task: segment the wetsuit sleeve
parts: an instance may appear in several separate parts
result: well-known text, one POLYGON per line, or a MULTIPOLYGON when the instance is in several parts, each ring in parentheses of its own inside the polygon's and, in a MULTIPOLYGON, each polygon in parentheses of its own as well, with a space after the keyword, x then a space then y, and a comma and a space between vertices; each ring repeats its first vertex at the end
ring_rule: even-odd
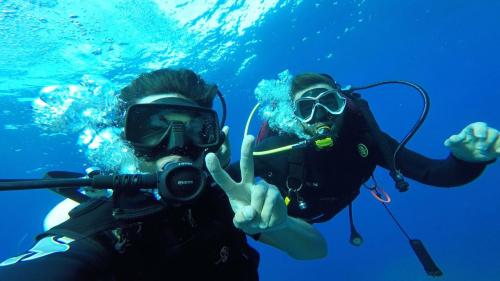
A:
MULTIPOLYGON (((477 178, 483 172, 487 165, 496 161, 482 162, 469 162, 458 159, 451 154, 445 159, 431 159, 404 147, 399 153, 397 160, 397 168, 400 169, 404 176, 425 184, 440 187, 452 187, 466 184, 477 178)), ((392 153, 400 143, 383 132, 392 153)), ((380 154, 377 158, 378 165, 388 169, 388 166, 380 154)))
POLYGON ((31 280, 46 281, 66 281, 111 280, 111 257, 98 246, 95 241, 88 239, 84 239, 74 240, 70 238, 61 236, 46 236, 38 241, 32 249, 18 256, 10 258, 0 263, 0 280, 33 281, 31 280))

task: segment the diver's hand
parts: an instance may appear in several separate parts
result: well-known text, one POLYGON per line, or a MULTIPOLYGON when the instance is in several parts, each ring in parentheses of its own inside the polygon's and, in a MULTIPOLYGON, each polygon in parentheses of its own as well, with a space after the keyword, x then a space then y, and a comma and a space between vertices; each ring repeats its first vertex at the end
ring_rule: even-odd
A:
POLYGON ((490 127, 484 122, 475 122, 465 127, 459 134, 450 136, 443 144, 450 149, 453 155, 459 159, 471 162, 480 162, 494 160, 500 155, 500 136, 498 130, 490 127))
POLYGON ((245 136, 242 144, 240 165, 242 181, 237 183, 223 170, 216 155, 212 153, 208 154, 205 159, 207 168, 215 181, 218 183, 228 196, 231 206, 235 214, 233 221, 234 225, 248 234, 252 234, 279 229, 286 226, 288 221, 287 208, 276 186, 269 184, 263 180, 255 184, 253 155, 253 150, 254 136, 245 136))
POLYGON ((216 153, 217 157, 220 161, 222 163, 222 167, 226 167, 230 164, 231 152, 231 148, 228 134, 229 128, 228 126, 224 126, 222 130, 225 136, 224 142, 216 153))

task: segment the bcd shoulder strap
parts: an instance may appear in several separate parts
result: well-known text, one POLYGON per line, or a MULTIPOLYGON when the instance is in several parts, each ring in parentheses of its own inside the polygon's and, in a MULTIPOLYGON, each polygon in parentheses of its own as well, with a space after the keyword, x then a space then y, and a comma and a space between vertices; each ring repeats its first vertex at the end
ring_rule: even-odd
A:
POLYGON ((352 102, 355 106, 357 111, 360 113, 367 123, 368 129, 381 153, 384 161, 391 171, 395 170, 394 164, 392 160, 393 154, 386 139, 383 134, 370 109, 367 101, 362 98, 359 94, 355 93, 345 94, 352 102))

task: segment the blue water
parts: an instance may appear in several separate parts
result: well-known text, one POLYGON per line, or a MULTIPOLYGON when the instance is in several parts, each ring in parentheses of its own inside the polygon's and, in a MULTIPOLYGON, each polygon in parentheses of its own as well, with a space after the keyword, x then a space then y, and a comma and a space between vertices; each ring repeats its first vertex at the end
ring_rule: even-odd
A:
MULTIPOLYGON (((90 164, 77 144, 78 134, 50 134, 33 124, 31 103, 44 86, 75 84, 86 74, 101 77, 120 88, 141 72, 169 66, 189 67, 203 74, 206 79, 217 83, 226 97, 229 108, 228 120, 233 148, 233 159, 237 159, 245 120, 254 102, 253 91, 261 79, 275 79, 278 73, 288 69, 293 73, 314 71, 331 73, 341 84, 360 85, 385 79, 407 79, 421 84, 430 93, 432 105, 427 121, 408 146, 430 157, 443 158, 449 153, 442 143, 450 135, 458 132, 470 122, 483 121, 500 129, 499 105, 500 57, 500 1, 365 0, 327 1, 131 1, 59 1, 55 0, 5 1, 0 3, 0 153, 2 160, 0 178, 37 178, 51 170, 81 171, 90 164)), ((411 181, 411 190, 403 195, 395 190, 385 171, 376 170, 379 181, 394 198, 390 206, 412 237, 421 238, 444 274, 441 280, 500 280, 499 165, 495 163, 477 180, 466 186, 449 190, 433 188, 411 181)), ((362 247, 354 248, 348 242, 349 232, 347 212, 342 212, 332 221, 317 226, 328 240, 329 256, 318 261, 297 261, 274 249, 254 243, 261 253, 261 280, 401 280, 412 281, 429 280, 405 239, 382 208, 364 191, 354 205, 356 224, 365 241, 362 247)), ((41 229, 44 216, 61 198, 47 191, 0 192, 0 260, 12 256, 28 248, 41 229)), ((420 97, 409 89, 391 86, 364 92, 382 128, 395 137, 402 138, 417 117, 421 106, 420 97)), ((255 121, 251 128, 254 133, 258 131, 259 122, 255 121)))

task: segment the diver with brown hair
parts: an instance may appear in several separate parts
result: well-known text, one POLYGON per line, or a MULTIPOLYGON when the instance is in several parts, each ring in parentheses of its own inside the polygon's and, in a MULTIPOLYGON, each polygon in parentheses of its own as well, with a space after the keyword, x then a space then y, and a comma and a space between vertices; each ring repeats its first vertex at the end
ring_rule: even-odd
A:
MULTIPOLYGON (((351 224, 351 244, 360 245, 363 240, 352 224, 351 202, 359 195, 361 187, 369 181, 377 165, 387 169, 400 191, 407 191, 406 177, 427 185, 439 187, 452 187, 466 184, 479 177, 488 164, 493 163, 500 154, 500 139, 498 131, 483 122, 472 123, 464 128, 459 134, 450 136, 444 143, 451 151, 446 159, 431 159, 404 147, 423 122, 429 107, 428 96, 420 86, 404 81, 389 81, 358 88, 347 87, 343 89, 330 75, 317 73, 305 73, 293 76, 282 73, 279 80, 264 81, 256 88, 256 96, 260 103, 261 115, 265 122, 259 133, 254 154, 255 175, 278 187, 286 203, 289 215, 311 223, 327 222, 348 205, 351 224), (399 142, 381 130, 375 120, 366 102, 355 91, 380 85, 393 83, 405 84, 417 89, 424 97, 424 109, 418 122, 403 141, 399 142)), ((386 203, 390 198, 376 185, 370 189, 379 201, 386 203)), ((235 180, 240 178, 237 163, 233 163, 227 170, 235 180)), ((418 241, 408 237, 417 252, 424 253, 418 241)), ((437 267, 428 266, 429 275, 441 275, 437 267)))
POLYGON ((285 205, 276 187, 269 184, 257 186, 247 169, 251 158, 251 141, 246 140, 242 152, 244 174, 244 182, 236 186, 227 181, 220 187, 208 176, 208 170, 219 178, 217 163, 220 157, 222 164, 229 161, 228 148, 224 142, 227 127, 223 129, 225 117, 225 102, 216 85, 207 83, 193 71, 184 69, 163 69, 140 75, 120 92, 120 102, 125 114, 119 115, 116 124, 123 129, 123 138, 137 158, 137 174, 81 174, 53 171, 45 180, 1 181, 0 190, 50 188, 80 204, 69 212, 69 219, 56 225, 37 236, 35 245, 28 251, 0 263, 0 280, 74 281, 79 280, 258 280, 259 254, 247 243, 246 234, 267 233, 271 237, 281 236, 271 244, 298 258, 315 258, 316 252, 302 250, 318 248, 319 255, 324 255, 325 244, 320 234, 306 222, 288 216, 285 205), (68 187, 90 186, 98 190, 112 190, 111 194, 95 197, 68 187), (223 107, 222 122, 211 108, 215 96, 220 97, 223 107), (251 217, 264 219, 246 223, 251 217))

